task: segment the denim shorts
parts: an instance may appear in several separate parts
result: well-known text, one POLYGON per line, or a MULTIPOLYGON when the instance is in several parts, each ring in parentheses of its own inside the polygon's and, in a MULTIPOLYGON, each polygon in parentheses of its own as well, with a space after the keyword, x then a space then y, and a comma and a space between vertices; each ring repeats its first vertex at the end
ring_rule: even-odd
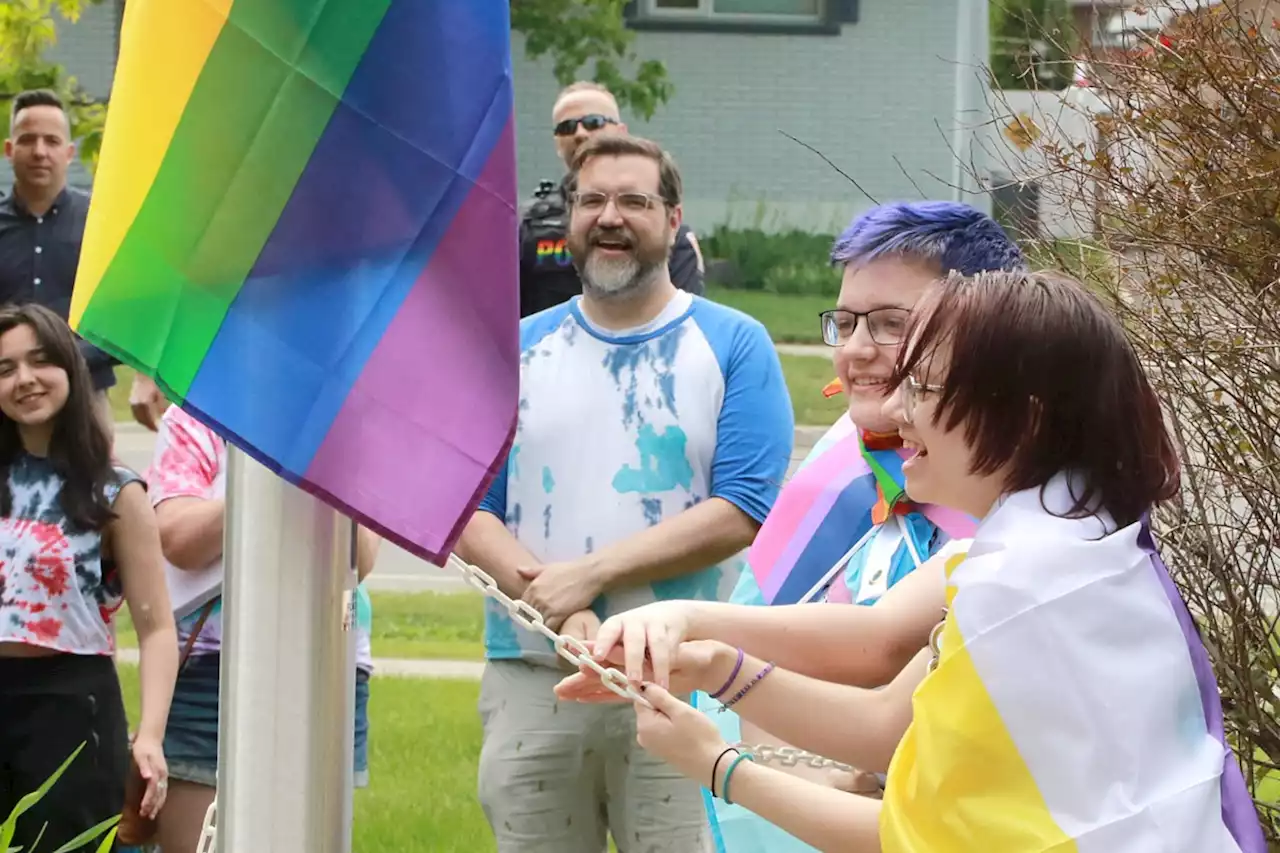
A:
MULTIPOLYGON (((216 788, 216 779, 218 744, 220 654, 192 655, 176 683, 163 745, 170 774, 173 778, 216 788)), ((368 724, 369 674, 363 670, 357 670, 354 739, 354 788, 368 787, 368 724)))

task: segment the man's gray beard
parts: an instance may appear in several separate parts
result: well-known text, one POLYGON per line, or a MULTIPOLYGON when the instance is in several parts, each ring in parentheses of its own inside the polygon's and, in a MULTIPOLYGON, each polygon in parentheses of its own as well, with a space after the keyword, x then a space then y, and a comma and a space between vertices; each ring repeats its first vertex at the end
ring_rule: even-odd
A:
POLYGON ((579 274, 585 291, 595 298, 606 299, 626 298, 635 295, 654 279, 661 268, 659 263, 644 264, 633 254, 623 259, 615 260, 601 259, 597 252, 591 252, 579 274))

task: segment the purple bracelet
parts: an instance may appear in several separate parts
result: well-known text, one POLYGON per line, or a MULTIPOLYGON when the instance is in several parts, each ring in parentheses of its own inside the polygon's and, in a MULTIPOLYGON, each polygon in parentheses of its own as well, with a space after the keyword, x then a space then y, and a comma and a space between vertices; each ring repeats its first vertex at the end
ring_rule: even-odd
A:
POLYGON ((771 672, 775 667, 774 663, 770 662, 740 690, 727 702, 723 704, 719 710, 722 712, 729 709, 746 695, 754 686, 771 672))
POLYGON ((731 687, 738 675, 744 660, 744 653, 742 648, 737 648, 737 658, 736 663, 728 679, 722 687, 714 693, 710 694, 710 698, 717 699, 727 691, 731 687))

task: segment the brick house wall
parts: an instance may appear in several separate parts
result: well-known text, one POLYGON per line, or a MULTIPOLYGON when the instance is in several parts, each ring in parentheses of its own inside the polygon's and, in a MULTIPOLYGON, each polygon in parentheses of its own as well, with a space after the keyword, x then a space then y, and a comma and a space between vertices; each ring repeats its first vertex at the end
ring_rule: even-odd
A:
MULTIPOLYGON (((830 231, 841 227, 869 201, 816 156, 780 134, 779 128, 816 147, 852 175, 877 200, 950 196, 950 133, 953 123, 957 0, 860 0, 855 21, 840 24, 837 34, 784 34, 732 31, 638 31, 634 47, 639 56, 663 59, 676 86, 675 97, 649 121, 629 120, 631 131, 660 140, 676 157, 686 182, 686 219, 700 231, 722 222, 758 222, 766 228, 801 227, 830 231)), ((517 35, 513 44, 518 142, 518 172, 522 195, 531 192, 541 177, 557 177, 561 171, 550 142, 549 115, 557 87, 548 64, 527 61, 522 40, 517 35)), ((79 24, 59 26, 59 43, 53 53, 93 96, 109 94, 118 35, 119 0, 87 8, 79 24)), ((0 187, 11 182, 6 163, 0 166, 0 187)), ((87 186, 89 177, 79 168, 71 180, 87 186)))

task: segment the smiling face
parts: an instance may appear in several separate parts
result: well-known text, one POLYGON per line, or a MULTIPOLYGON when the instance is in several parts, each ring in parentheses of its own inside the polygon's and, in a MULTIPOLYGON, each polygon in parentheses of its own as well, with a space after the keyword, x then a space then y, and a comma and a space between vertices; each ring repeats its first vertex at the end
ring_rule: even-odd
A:
POLYGON ((46 424, 53 420, 66 404, 69 394, 69 378, 66 370, 53 362, 31 326, 23 324, 14 327, 0 336, 0 412, 21 426, 36 426, 46 424))
MULTIPOLYGON (((861 429, 879 432, 892 431, 894 424, 882 411, 886 397, 885 382, 891 374, 900 346, 879 344, 872 339, 866 318, 860 318, 846 343, 833 350, 833 363, 842 388, 847 397, 850 417, 861 429)), ((882 258, 857 267, 846 267, 836 308, 851 312, 862 313, 887 308, 909 311, 939 278, 938 269, 926 262, 897 258, 882 258)))
POLYGON ((650 157, 630 154, 618 156, 593 156, 579 169, 575 199, 572 205, 567 244, 581 277, 585 293, 595 298, 607 298, 635 294, 666 270, 669 249, 680 223, 679 205, 665 205, 660 196, 660 171, 658 163, 650 157))
POLYGON ((1006 479, 1004 466, 986 476, 974 473, 974 452, 966 435, 963 422, 949 429, 946 413, 938 414, 947 373, 948 351, 944 345, 932 357, 923 359, 883 404, 883 415, 901 434, 905 448, 914 454, 902 464, 906 491, 913 501, 940 505, 961 510, 978 519, 984 518, 1004 490, 1006 479))

